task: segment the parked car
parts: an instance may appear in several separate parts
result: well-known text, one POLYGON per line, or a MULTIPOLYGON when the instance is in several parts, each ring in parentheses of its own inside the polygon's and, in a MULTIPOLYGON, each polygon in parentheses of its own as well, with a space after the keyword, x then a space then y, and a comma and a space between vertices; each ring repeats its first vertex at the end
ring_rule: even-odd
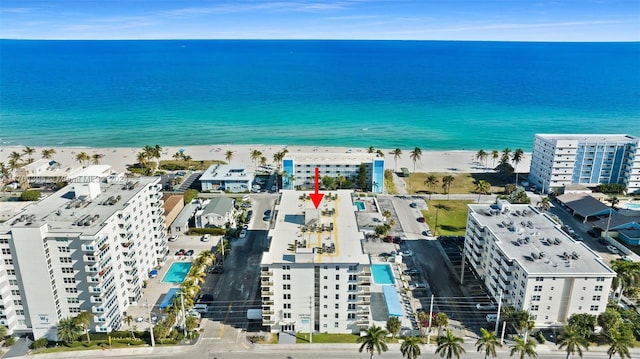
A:
POLYGON ((272 212, 272 210, 268 209, 270 210, 266 210, 264 213, 264 216, 270 216, 272 212))
POLYGON ((263 217, 263 221, 267 222, 271 220, 270 214, 269 216, 265 216, 263 217))
POLYGON ((409 206, 412 208, 417 208, 417 203, 413 202, 411 202, 409 206))
POLYGON ((180 256, 185 255, 186 252, 185 249, 180 249, 176 252, 175 253, 176 256, 180 256))
POLYGON ((426 289, 427 287, 426 283, 416 283, 412 285, 413 289, 426 289))
POLYGON ((393 242, 393 236, 387 235, 389 236, 387 236, 384 238, 383 239, 384 242, 391 243, 393 242))
POLYGON ((403 256, 412 256, 412 251, 408 250, 404 250, 399 253, 403 256))
POLYGON ((177 236, 170 236, 169 238, 168 236, 168 241, 171 242, 175 242, 177 240, 177 236))
POLYGON ((218 274, 223 273, 223 267, 221 266, 214 266, 209 269, 209 273, 218 274))
POLYGON ((497 314, 487 314, 486 317, 486 321, 489 323, 495 323, 497 320, 497 314))
POLYGON ((411 276, 415 275, 419 275, 419 271, 415 269, 407 269, 403 271, 403 274, 407 275, 411 275, 411 276))
POLYGON ((422 232, 422 235, 431 237, 432 235, 433 237, 433 234, 431 230, 426 230, 422 232))
POLYGON ((606 248, 613 254, 619 254, 619 250, 615 247, 611 245, 608 245, 606 248))
POLYGON ((496 305, 492 303, 485 304, 479 303, 477 304, 476 305, 476 309, 479 310, 487 310, 485 311, 492 310, 497 310, 497 305, 496 305))
POLYGON ((210 234, 206 234, 202 236, 201 239, 202 242, 208 242, 210 239, 210 234))
POLYGON ((192 249, 188 250, 187 250, 185 254, 185 256, 192 256, 194 254, 194 250, 192 249))
POLYGON ((421 223, 425 223, 425 218, 423 217, 419 217, 418 216, 417 221, 421 223))
POLYGON ((213 295, 209 294, 201 294, 198 298, 196 302, 197 303, 209 303, 213 301, 214 299, 213 295))
POLYGON ((247 230, 244 228, 243 228, 240 233, 239 236, 239 238, 245 238, 246 234, 247 234, 247 230))
POLYGON ((597 229, 593 228, 586 232, 589 234, 589 235, 595 238, 599 237, 600 235, 599 231, 597 229))

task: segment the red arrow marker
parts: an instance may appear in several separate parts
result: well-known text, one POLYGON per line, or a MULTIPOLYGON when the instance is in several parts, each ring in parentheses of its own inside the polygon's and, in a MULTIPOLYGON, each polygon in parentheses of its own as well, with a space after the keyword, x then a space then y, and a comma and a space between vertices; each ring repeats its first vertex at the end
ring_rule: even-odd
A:
POLYGON ((315 193, 309 195, 316 209, 317 209, 324 196, 324 194, 318 193, 319 187, 319 168, 315 167, 315 193))

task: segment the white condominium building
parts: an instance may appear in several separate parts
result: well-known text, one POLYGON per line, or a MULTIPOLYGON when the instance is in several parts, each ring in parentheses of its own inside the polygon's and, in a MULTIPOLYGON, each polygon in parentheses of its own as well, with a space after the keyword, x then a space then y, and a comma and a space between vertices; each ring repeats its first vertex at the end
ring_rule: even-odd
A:
POLYGON ((319 178, 327 176, 335 178, 335 184, 338 185, 338 178, 341 177, 351 181, 357 185, 358 174, 362 163, 366 171, 366 190, 376 193, 382 193, 384 184, 384 158, 378 157, 374 154, 366 153, 319 153, 287 153, 282 162, 282 169, 288 176, 283 177, 283 189, 308 188, 314 188, 315 182, 315 167, 319 168, 319 178))
POLYGON ((640 191, 640 138, 627 135, 587 134, 573 134, 569 135, 551 134, 537 134, 535 137, 529 177, 530 184, 542 189, 546 193, 553 189, 560 188, 570 184, 596 185, 613 183, 626 185, 629 193, 640 191))
POLYGON ((73 183, 42 200, 29 205, 20 213, 0 225, 0 246, 2 254, 0 265, 0 322, 8 327, 10 333, 32 333, 35 338, 46 337, 55 341, 57 323, 62 318, 75 316, 82 311, 93 313, 91 331, 108 332, 120 327, 124 313, 129 305, 140 301, 143 282, 152 268, 163 262, 167 254, 160 177, 144 177, 122 181, 73 183))
POLYGON ((270 327, 271 332, 290 331, 340 333, 356 333, 370 325, 370 293, 371 277, 369 256, 363 253, 362 243, 363 235, 358 229, 355 214, 357 210, 352 197, 354 192, 347 190, 340 190, 327 193, 317 210, 305 192, 284 190, 274 212, 274 226, 269 232, 269 250, 262 257, 261 288, 263 324, 270 327))
POLYGON ((581 242, 577 242, 562 231, 559 225, 548 216, 537 211, 534 207, 527 205, 512 205, 505 201, 498 201, 498 205, 473 204, 469 206, 464 254, 470 264, 484 282, 490 294, 496 301, 502 293, 503 305, 508 305, 520 310, 528 310, 535 318, 536 327, 556 326, 565 322, 572 313, 584 313, 597 315, 605 311, 612 281, 616 273, 605 264, 599 256, 581 242))

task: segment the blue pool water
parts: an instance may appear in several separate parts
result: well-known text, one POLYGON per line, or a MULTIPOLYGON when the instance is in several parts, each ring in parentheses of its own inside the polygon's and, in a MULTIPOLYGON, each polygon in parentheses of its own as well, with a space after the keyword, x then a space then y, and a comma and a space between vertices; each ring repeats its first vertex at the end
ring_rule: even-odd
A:
POLYGON ((371 267, 373 279, 374 283, 378 285, 391 285, 395 284, 395 280, 393 274, 391 266, 388 264, 372 264, 371 267))
POLYGON ((192 265, 190 262, 174 262, 170 267, 167 273, 162 280, 162 282, 167 283, 182 283, 189 271, 192 265))
POLYGON ((354 203, 358 209, 358 211, 364 211, 365 209, 365 203, 360 201, 358 201, 354 202, 354 203))
POLYGON ((640 210, 640 203, 629 203, 625 205, 627 209, 636 210, 640 210))

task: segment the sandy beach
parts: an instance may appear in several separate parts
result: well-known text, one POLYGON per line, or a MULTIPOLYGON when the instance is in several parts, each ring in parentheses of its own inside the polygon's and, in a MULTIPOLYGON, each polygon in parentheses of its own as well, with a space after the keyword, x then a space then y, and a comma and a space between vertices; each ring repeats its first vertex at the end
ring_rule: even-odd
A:
MULTIPOLYGON (((190 155, 193 161, 208 160, 220 160, 225 161, 225 155, 228 150, 234 151, 231 164, 242 166, 254 171, 255 166, 249 154, 256 149, 262 152, 262 156, 266 157, 268 163, 273 163, 273 154, 286 148, 291 153, 318 153, 337 154, 350 152, 357 153, 366 153, 368 148, 327 147, 315 146, 241 145, 206 145, 208 146, 162 147, 162 160, 171 160, 173 155, 181 150, 186 155, 190 155)), ((42 150, 46 148, 53 148, 56 152, 52 159, 68 166, 80 165, 75 158, 78 153, 84 152, 91 156, 95 154, 103 154, 100 164, 110 164, 117 172, 124 172, 129 164, 137 163, 136 156, 143 148, 122 148, 54 147, 31 147, 36 150, 32 156, 34 160, 40 159, 42 150)), ((415 172, 448 172, 469 173, 491 171, 483 166, 475 157, 477 151, 427 151, 423 150, 421 159, 415 163, 415 172)), ((404 166, 413 172, 414 164, 410 157, 411 149, 402 149, 402 155, 397 161, 397 171, 404 166)), ((5 146, 0 148, 0 162, 7 163, 11 152, 23 153, 24 146, 17 147, 5 146)), ((379 149, 384 153, 385 169, 393 169, 396 165, 390 149, 379 149)), ((524 159, 518 166, 518 172, 528 172, 532 153, 525 153, 524 159)), ((487 159, 487 168, 493 167, 493 160, 487 159)), ((484 151, 490 152, 491 148, 484 151)))

